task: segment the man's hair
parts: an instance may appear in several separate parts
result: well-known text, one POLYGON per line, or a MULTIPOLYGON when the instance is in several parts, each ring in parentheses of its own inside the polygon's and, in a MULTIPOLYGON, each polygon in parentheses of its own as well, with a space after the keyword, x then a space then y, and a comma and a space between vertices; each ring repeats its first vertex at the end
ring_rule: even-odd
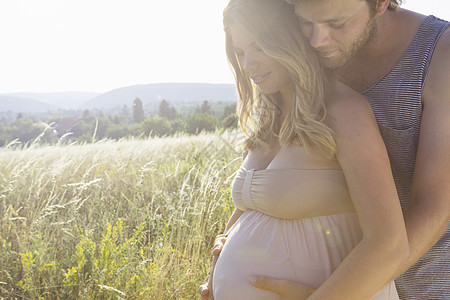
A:
MULTIPOLYGON (((388 9, 392 11, 396 11, 400 6, 401 5, 403 0, 390 0, 390 2, 388 8, 388 9)), ((363 0, 366 1, 373 12, 375 12, 377 7, 378 0, 363 0)), ((315 1, 313 0, 287 0, 285 1, 291 4, 295 4, 296 2, 307 1, 315 1)))
MULTIPOLYGON (((390 0, 390 2, 388 8, 388 9, 392 11, 396 11, 400 6, 402 2, 402 0, 390 0)), ((378 0, 365 0, 369 5, 373 11, 376 11, 378 0)))

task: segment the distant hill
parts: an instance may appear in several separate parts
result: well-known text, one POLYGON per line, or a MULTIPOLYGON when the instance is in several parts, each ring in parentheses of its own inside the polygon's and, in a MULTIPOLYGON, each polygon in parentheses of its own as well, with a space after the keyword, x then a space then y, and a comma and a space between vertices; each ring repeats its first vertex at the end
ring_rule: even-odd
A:
POLYGON ((158 84, 137 85, 116 89, 111 91, 97 96, 83 104, 80 108, 90 109, 94 109, 122 107, 124 105, 130 105, 136 98, 140 98, 144 104, 157 104, 164 99, 173 105, 199 103, 204 101, 215 102, 219 101, 230 102, 236 101, 236 96, 235 85, 231 84, 215 84, 193 83, 160 83, 158 84))
POLYGON ((0 94, 0 112, 15 112, 32 113, 45 112, 49 110, 66 109, 75 109, 79 110, 90 109, 106 109, 120 108, 126 105, 131 106, 133 102, 136 98, 140 98, 145 106, 157 107, 162 99, 167 100, 171 105, 190 104, 195 104, 200 103, 206 100, 212 103, 220 101, 227 102, 236 102, 236 93, 234 84, 216 84, 194 83, 160 83, 158 84, 136 85, 120 88, 101 94, 78 92, 50 93, 22 93, 0 94))
POLYGON ((31 99, 50 104, 55 108, 68 109, 78 109, 82 104, 95 97, 99 95, 98 93, 78 92, 60 92, 56 93, 16 93, 1 95, 0 96, 12 96, 14 97, 31 99))
POLYGON ((56 109, 56 107, 50 104, 42 102, 32 99, 17 97, 5 95, 0 95, 0 112, 28 113, 43 112, 50 110, 56 109))

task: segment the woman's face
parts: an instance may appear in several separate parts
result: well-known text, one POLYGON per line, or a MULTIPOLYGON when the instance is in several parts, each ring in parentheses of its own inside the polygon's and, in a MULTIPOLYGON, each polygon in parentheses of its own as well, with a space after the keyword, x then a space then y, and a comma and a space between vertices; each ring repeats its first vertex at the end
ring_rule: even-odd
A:
POLYGON ((256 43, 250 33, 244 28, 238 24, 234 24, 228 29, 232 40, 232 44, 237 55, 241 65, 245 72, 256 85, 258 85, 261 90, 264 94, 270 94, 292 90, 292 81, 286 68, 273 58, 264 53, 256 43))

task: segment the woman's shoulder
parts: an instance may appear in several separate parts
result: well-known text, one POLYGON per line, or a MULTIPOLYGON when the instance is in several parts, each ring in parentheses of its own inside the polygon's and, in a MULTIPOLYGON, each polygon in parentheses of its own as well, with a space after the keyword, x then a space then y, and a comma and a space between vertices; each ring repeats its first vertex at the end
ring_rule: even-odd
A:
POLYGON ((343 169, 345 165, 355 169, 355 162, 361 165, 369 158, 380 157, 384 157, 386 150, 381 136, 379 132, 378 126, 370 104, 366 98, 355 91, 343 85, 339 84, 330 99, 327 111, 326 121, 328 125, 334 132, 337 145, 337 158, 343 169))
POLYGON ((353 128, 356 126, 371 124, 376 124, 372 109, 368 100, 364 96, 347 86, 339 82, 338 81, 333 89, 328 98, 327 105, 327 113, 326 122, 334 131, 341 131, 338 129, 344 129, 353 128))
POLYGON ((365 96, 354 90, 341 82, 337 82, 335 86, 331 92, 328 98, 327 105, 327 110, 329 114, 333 114, 337 113, 341 114, 346 112, 351 113, 357 112, 366 113, 372 111, 370 104, 365 96))

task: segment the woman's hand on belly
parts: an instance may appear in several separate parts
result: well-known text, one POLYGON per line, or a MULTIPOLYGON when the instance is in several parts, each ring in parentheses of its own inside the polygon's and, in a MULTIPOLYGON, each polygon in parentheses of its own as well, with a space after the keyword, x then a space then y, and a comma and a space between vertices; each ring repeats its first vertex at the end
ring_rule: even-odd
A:
POLYGON ((226 241, 226 237, 220 237, 215 240, 215 241, 212 253, 213 254, 213 258, 212 265, 210 273, 203 283, 199 288, 199 292, 201 296, 201 300, 214 300, 214 298, 212 292, 213 277, 216 263, 221 251, 222 251, 224 245, 226 241))
POLYGON ((255 287, 261 289, 273 292, 281 296, 281 300, 302 300, 306 299, 313 293, 315 289, 307 285, 287 280, 279 280, 264 276, 259 276, 253 275, 249 277, 249 283, 255 287))
POLYGON ((214 300, 213 294, 212 291, 212 287, 213 277, 215 265, 217 261, 217 257, 214 257, 210 273, 207 277, 204 282, 199 288, 199 293, 201 296, 201 300, 214 300))

